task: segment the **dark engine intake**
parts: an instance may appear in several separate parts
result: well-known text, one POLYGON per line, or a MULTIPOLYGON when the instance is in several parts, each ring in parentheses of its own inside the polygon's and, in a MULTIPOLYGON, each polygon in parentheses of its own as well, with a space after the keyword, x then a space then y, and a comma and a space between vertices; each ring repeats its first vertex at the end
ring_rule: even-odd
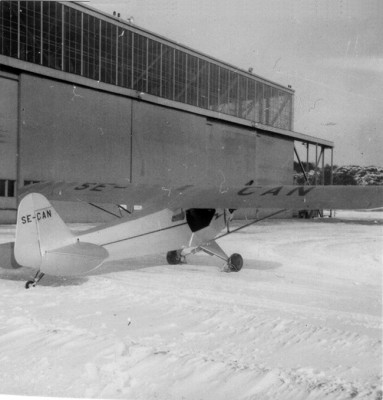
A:
POLYGON ((215 214, 216 209, 190 209, 186 211, 186 219, 189 226, 192 232, 196 232, 204 228, 209 226, 215 214))

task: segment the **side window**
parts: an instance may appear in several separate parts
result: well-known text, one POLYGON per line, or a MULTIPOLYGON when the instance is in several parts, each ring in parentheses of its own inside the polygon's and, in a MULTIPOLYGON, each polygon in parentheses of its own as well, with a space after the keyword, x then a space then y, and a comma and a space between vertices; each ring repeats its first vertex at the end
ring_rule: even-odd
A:
POLYGON ((7 197, 5 196, 6 192, 6 180, 0 179, 0 197, 7 197))
POLYGON ((15 180, 12 180, 0 179, 0 197, 15 197, 15 180))
POLYGON ((7 196, 10 197, 15 197, 15 180, 8 180, 8 191, 7 196))

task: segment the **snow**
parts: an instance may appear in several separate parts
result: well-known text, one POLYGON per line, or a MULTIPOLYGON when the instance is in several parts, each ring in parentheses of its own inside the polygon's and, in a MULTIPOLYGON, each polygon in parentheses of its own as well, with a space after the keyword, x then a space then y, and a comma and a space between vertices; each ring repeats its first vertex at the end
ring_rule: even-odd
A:
MULTIPOLYGON (((0 271, 0 393, 10 395, 49 396, 84 398, 163 399, 295 399, 382 399, 382 259, 383 213, 337 213, 337 219, 307 220, 268 220, 218 241, 228 253, 241 252, 245 259, 245 267, 240 273, 221 272, 222 261, 202 254, 190 257, 187 265, 168 266, 163 255, 108 264, 89 277, 58 278, 45 277, 35 289, 24 290, 24 282, 33 276, 33 271, 23 268, 14 270, 3 264, 0 271)), ((0 226, 0 243, 12 240, 15 227, 0 226)))

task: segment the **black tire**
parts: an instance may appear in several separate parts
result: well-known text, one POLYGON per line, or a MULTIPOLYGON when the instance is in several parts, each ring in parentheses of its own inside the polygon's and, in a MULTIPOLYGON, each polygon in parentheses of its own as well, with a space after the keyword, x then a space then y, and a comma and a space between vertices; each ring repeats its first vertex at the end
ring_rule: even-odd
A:
POLYGON ((29 289, 31 287, 29 286, 34 286, 34 281, 27 281, 25 285, 25 289, 29 289))
POLYGON ((237 253, 235 253, 231 255, 228 261, 228 267, 231 272, 238 272, 242 269, 243 265, 243 259, 241 255, 237 253))
POLYGON ((181 264, 182 260, 181 256, 181 252, 177 250, 173 250, 175 251, 170 251, 168 252, 166 257, 168 264, 172 265, 176 265, 181 264))

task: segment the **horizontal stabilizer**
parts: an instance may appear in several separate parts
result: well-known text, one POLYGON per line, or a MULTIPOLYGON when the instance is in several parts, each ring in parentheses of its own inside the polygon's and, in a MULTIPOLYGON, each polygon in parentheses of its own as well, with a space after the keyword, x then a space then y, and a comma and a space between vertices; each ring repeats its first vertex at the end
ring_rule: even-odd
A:
POLYGON ((41 272, 51 275, 64 276, 69 276, 85 274, 99 267, 108 256, 108 252, 102 247, 94 244, 78 242, 77 243, 56 249, 47 251, 44 256, 40 269, 41 272))

